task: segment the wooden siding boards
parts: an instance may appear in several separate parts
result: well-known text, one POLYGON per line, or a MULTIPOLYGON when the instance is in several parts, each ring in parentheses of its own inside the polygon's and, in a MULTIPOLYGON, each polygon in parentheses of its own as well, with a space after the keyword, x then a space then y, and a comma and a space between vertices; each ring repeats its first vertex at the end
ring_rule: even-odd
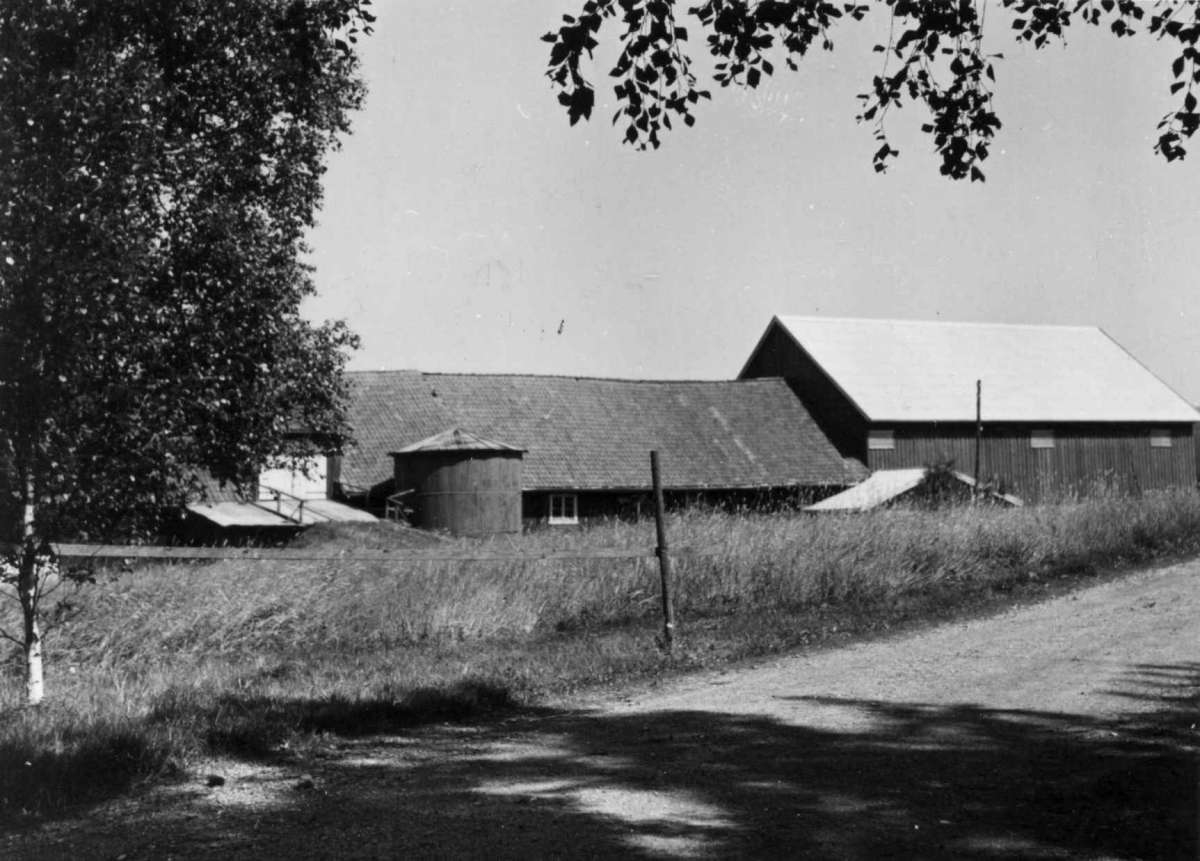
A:
MULTIPOLYGON (((459 535, 480 535, 519 532, 521 527, 521 489, 522 451, 511 447, 462 449, 445 446, 464 443, 458 435, 440 435, 436 441, 427 440, 394 454, 394 485, 397 490, 412 493, 403 500, 414 511, 413 524, 421 528, 444 529, 459 535)), ((467 445, 492 444, 475 437, 467 445)))
MULTIPOLYGON (((1197 466, 1197 471, 1196 480, 1200 484, 1200 422, 1192 424, 1192 435, 1194 446, 1193 445, 1197 466)), ((1200 415, 1200 405, 1194 403, 1193 406, 1200 415)))
MULTIPOLYGON (((1099 486, 1135 491, 1196 486, 1200 447, 1195 424, 1154 422, 1096 423, 1069 422, 987 423, 985 415, 981 457, 981 479, 1029 501, 1095 490, 1099 486), (1034 428, 1054 430, 1055 448, 1033 449, 1029 435, 1034 428), (1150 447, 1150 430, 1170 428, 1173 445, 1169 448, 1150 447)), ((844 456, 860 459, 871 470, 912 468, 948 464, 967 474, 973 474, 975 453, 975 426, 973 422, 873 422, 777 320, 773 320, 740 374, 739 379, 772 376, 785 378, 813 418, 844 456), (895 448, 888 450, 868 450, 867 439, 872 430, 894 430, 895 448)))
MULTIPOLYGON (((664 505, 669 510, 700 506, 735 511, 797 509, 838 492, 842 486, 829 485, 821 487, 774 488, 743 490, 722 489, 706 491, 664 491, 664 505)), ((613 518, 635 520, 652 516, 654 503, 652 493, 643 490, 613 491, 564 491, 576 495, 578 516, 581 521, 599 518, 613 518)), ((527 526, 547 523, 549 515, 549 492, 539 490, 523 492, 522 516, 527 526)))
MULTIPOLYGON (((1196 479, 1196 453, 1193 425, 1171 425, 1172 445, 1169 449, 1150 446, 1150 430, 1164 425, 1047 424, 1029 425, 985 425, 980 448, 980 480, 1029 501, 1094 491, 1099 486, 1130 492, 1192 486, 1196 479), (1033 428, 1054 430, 1054 448, 1034 449, 1029 442, 1033 428)), ((871 427, 894 430, 895 449, 868 451, 867 466, 872 470, 951 464, 962 473, 973 474, 975 453, 975 425, 968 423, 879 424, 871 427)))

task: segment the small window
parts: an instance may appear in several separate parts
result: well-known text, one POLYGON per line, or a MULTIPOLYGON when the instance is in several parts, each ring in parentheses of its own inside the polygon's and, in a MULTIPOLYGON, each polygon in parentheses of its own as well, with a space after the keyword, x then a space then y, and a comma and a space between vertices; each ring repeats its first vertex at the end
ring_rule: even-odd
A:
POLYGON ((1150 432, 1150 444, 1152 448, 1172 448, 1172 435, 1170 429, 1152 429, 1150 432))
POLYGON ((1038 449, 1053 449, 1055 446, 1055 440, 1054 431, 1050 429, 1036 429, 1031 431, 1031 448, 1038 449))
POLYGON ((577 494, 549 494, 549 523, 553 525, 560 524, 578 524, 578 518, 577 494))
POLYGON ((868 436, 868 450, 895 450, 895 439, 893 430, 870 430, 868 436))

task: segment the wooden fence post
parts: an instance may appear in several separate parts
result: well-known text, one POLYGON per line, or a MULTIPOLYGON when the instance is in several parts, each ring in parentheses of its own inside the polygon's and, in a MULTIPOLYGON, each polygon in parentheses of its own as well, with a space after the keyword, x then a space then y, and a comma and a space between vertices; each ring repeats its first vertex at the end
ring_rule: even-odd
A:
POLYGON ((652 480, 654 498, 657 541, 656 555, 659 559, 662 606, 664 622, 663 633, 663 649, 668 652, 672 650, 674 639, 675 619, 671 577, 671 565, 665 523, 665 514, 658 451, 650 452, 652 480))
POLYGON ((973 503, 977 501, 980 493, 981 447, 982 429, 981 396, 982 380, 976 380, 976 421, 974 447, 974 483, 971 496, 973 503))

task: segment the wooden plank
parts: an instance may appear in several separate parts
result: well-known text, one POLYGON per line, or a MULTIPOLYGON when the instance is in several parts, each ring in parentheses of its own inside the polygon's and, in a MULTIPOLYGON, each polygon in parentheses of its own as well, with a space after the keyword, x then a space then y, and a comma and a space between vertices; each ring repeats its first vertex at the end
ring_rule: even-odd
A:
MULTIPOLYGON (((1150 425, 1053 425, 1056 445, 1051 449, 1032 449, 1028 435, 1033 425, 985 425, 981 456, 981 473, 985 482, 996 475, 1006 481, 1011 491, 1031 503, 1047 497, 1054 500, 1061 491, 1089 491, 1097 481, 1115 480, 1124 490, 1145 490, 1193 486, 1195 466, 1195 444, 1187 441, 1193 427, 1184 425, 1168 426, 1180 443, 1169 448, 1151 448, 1149 440, 1150 425)), ((952 457, 959 468, 972 462, 973 426, 962 422, 955 424, 898 426, 895 451, 869 451, 871 469, 915 468, 952 457)))
POLYGON ((659 453, 656 449, 650 452, 654 500, 657 543, 656 553, 659 557, 662 607, 664 620, 663 637, 663 649, 669 653, 673 647, 675 623, 674 604, 672 592, 671 562, 665 520, 665 509, 661 477, 659 453))
MULTIPOLYGON (((53 545, 59 557, 74 559, 169 560, 183 561, 230 560, 324 562, 486 562, 582 561, 597 559, 647 559, 656 557, 655 549, 604 548, 523 553, 516 551, 449 552, 436 549, 363 550, 340 554, 333 554, 283 548, 192 547, 170 547, 143 545, 107 545, 63 543, 53 545)), ((698 556, 715 555, 716 550, 674 549, 672 554, 698 556)))

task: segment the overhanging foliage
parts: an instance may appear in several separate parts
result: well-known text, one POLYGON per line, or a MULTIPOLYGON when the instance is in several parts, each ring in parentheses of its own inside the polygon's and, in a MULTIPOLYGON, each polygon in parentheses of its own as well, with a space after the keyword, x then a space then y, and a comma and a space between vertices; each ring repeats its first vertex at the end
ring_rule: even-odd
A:
MULTIPOLYGON (((941 160, 940 173, 955 179, 984 180, 982 165, 1001 123, 993 108, 994 61, 1002 58, 983 49, 988 0, 885 0, 890 19, 887 43, 874 46, 883 59, 861 99, 858 119, 872 126, 879 145, 873 156, 875 171, 883 172, 898 151, 891 146, 885 128, 886 115, 907 101, 924 104, 930 119, 922 125, 941 160)), ((572 123, 590 118, 595 101, 594 84, 584 75, 584 58, 591 59, 604 21, 620 20, 620 55, 610 71, 618 106, 612 122, 624 124, 624 141, 640 149, 657 148, 673 117, 693 126, 695 105, 711 95, 698 84, 686 46, 689 35, 675 0, 584 0, 577 15, 564 15, 562 25, 542 38, 551 45, 547 72, 572 123)), ((1156 151, 1170 162, 1185 157, 1186 143, 1200 127, 1196 88, 1200 87, 1200 4, 1179 0, 1146 3, 1133 0, 999 0, 996 5, 1011 12, 1011 26, 1018 41, 1040 47, 1064 38, 1073 21, 1105 28, 1118 38, 1141 33, 1176 44, 1177 53, 1172 63, 1170 92, 1179 98, 1179 105, 1160 120, 1156 151)), ((792 71, 814 45, 833 50, 832 30, 840 21, 862 21, 871 10, 870 4, 819 0, 707 0, 686 10, 699 21, 708 50, 716 61, 714 79, 720 86, 740 85, 754 88, 776 71, 771 57, 780 55, 792 71)))

